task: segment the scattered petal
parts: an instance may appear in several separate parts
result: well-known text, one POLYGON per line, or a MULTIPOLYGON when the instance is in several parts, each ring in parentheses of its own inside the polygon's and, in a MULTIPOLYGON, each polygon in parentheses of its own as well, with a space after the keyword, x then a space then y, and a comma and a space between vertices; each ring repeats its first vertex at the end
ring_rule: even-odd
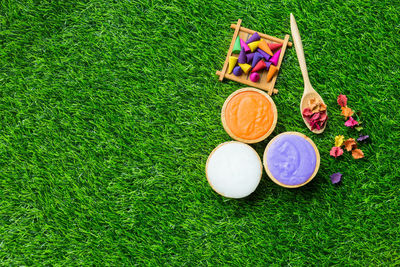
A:
POLYGON ((350 116, 348 120, 346 121, 344 125, 348 127, 353 127, 359 123, 350 116))
POLYGON ((305 108, 302 113, 303 116, 308 117, 312 116, 313 113, 312 112, 310 108, 305 108))
POLYGON ((332 147, 332 149, 330 151, 330 155, 336 158, 342 155, 343 154, 343 150, 339 147, 332 147))
POLYGON ((346 107, 347 105, 347 99, 346 95, 339 94, 341 95, 338 96, 337 103, 342 107, 346 107))
POLYGON ((351 108, 345 107, 340 108, 342 109, 341 115, 345 116, 346 119, 354 114, 354 113, 351 108))
POLYGON ((364 157, 364 152, 363 154, 362 150, 358 149, 354 149, 353 151, 352 149, 352 155, 354 159, 360 159, 364 157))
POLYGON ((335 173, 330 176, 332 184, 335 184, 340 182, 342 177, 342 174, 338 172, 339 173, 335 173))
POLYGON ((357 126, 354 128, 358 131, 360 131, 364 129, 362 126, 357 126))
POLYGON ((335 137, 335 147, 341 147, 343 143, 344 139, 344 136, 343 135, 339 135, 335 137))
POLYGON ((345 149, 348 151, 350 151, 357 148, 357 144, 355 140, 356 139, 350 138, 348 139, 344 142, 345 149))
POLYGON ((359 139, 358 137, 357 141, 361 142, 366 140, 369 139, 369 135, 364 135, 360 134, 359 139))

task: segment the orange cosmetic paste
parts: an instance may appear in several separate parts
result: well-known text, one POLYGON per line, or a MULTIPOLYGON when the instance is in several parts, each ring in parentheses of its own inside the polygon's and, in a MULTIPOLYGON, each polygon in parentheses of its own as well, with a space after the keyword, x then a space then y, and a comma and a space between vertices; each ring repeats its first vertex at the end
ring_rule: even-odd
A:
POLYGON ((251 140, 259 138, 266 134, 269 130, 274 120, 274 116, 272 106, 268 99, 260 93, 254 92, 241 92, 233 97, 228 103, 225 110, 225 120, 228 127, 232 132, 233 134, 242 139, 251 140))

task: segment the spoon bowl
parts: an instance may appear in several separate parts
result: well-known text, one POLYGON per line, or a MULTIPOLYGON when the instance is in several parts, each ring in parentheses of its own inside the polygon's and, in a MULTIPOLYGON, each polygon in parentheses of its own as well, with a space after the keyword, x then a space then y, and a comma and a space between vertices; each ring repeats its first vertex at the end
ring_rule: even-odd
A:
POLYGON ((322 98, 313 88, 310 82, 307 69, 303 48, 301 39, 299 31, 297 25, 296 21, 292 13, 290 15, 291 28, 292 36, 296 52, 302 73, 303 78, 304 82, 304 90, 302 98, 300 104, 300 113, 306 125, 313 133, 320 134, 325 130, 327 122, 325 122, 320 130, 316 129, 312 130, 310 125, 305 119, 302 114, 304 108, 308 107, 308 103, 310 99, 315 98, 321 102, 321 103, 325 104, 322 98))
POLYGON ((325 104, 323 100, 319 94, 314 90, 312 91, 307 93, 303 93, 303 94, 300 105, 300 112, 302 116, 304 122, 311 132, 318 134, 322 133, 325 129, 326 125, 326 121, 323 126, 320 130, 314 129, 312 130, 310 125, 303 116, 302 113, 304 109, 308 107, 309 100, 314 98, 318 100, 322 103, 325 104))

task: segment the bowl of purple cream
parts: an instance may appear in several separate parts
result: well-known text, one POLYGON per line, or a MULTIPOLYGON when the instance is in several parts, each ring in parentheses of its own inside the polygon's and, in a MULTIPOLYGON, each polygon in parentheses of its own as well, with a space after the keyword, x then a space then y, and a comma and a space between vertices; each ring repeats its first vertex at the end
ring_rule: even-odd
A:
POLYGON ((318 172, 320 161, 320 155, 318 149, 312 140, 305 135, 297 132, 284 132, 273 138, 268 144, 264 152, 263 162, 265 170, 272 181, 281 186, 288 188, 295 188, 300 187, 310 182, 318 172))

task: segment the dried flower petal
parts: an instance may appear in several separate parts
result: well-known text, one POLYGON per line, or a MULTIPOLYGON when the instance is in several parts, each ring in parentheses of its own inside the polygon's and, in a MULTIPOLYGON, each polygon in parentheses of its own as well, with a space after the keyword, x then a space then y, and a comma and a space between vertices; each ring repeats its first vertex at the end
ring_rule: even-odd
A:
POLYGON ((341 156, 343 154, 343 150, 339 147, 332 147, 332 149, 330 151, 330 155, 336 158, 339 156, 341 156))
POLYGON ((348 127, 353 127, 359 123, 351 117, 349 117, 349 118, 345 123, 344 125, 348 127))
POLYGON ((312 116, 313 113, 312 112, 310 108, 305 108, 302 113, 302 114, 304 117, 308 117, 312 116))
POLYGON ((345 107, 340 108, 342 109, 341 115, 345 116, 346 120, 348 118, 346 117, 352 116, 354 113, 351 108, 345 107))
POLYGON ((313 113, 319 112, 320 101, 316 98, 313 98, 309 99, 308 103, 309 107, 313 113))
POLYGON ((347 139, 344 143, 345 149, 348 151, 350 151, 356 148, 357 148, 357 144, 355 140, 356 139, 351 138, 347 139))
POLYGON ((311 131, 312 130, 316 129, 319 130, 321 129, 321 127, 318 122, 319 121, 314 120, 310 120, 311 131))
POLYGON ((363 154, 362 150, 358 149, 354 149, 353 151, 352 149, 352 155, 354 159, 360 159, 364 157, 364 152, 363 154))
POLYGON ((322 111, 321 113, 320 111, 320 119, 319 120, 322 124, 326 121, 328 117, 326 111, 322 111))
POLYGON ((369 139, 369 135, 364 135, 360 134, 359 139, 358 137, 357 141, 361 142, 366 140, 369 139))
POLYGON ((317 121, 318 122, 320 117, 320 113, 318 112, 319 113, 314 113, 311 118, 312 121, 317 121))
POLYGON ((335 173, 330 176, 332 184, 335 184, 340 182, 342 177, 342 174, 340 173, 335 173))
POLYGON ((338 96, 337 103, 342 107, 346 107, 347 105, 347 99, 346 95, 339 94, 341 95, 338 96))
POLYGON ((343 143, 344 139, 344 136, 343 135, 339 135, 335 137, 335 147, 341 147, 343 143))
POLYGON ((308 101, 309 106, 310 106, 314 105, 319 104, 318 99, 314 97, 315 98, 310 98, 308 101))
POLYGON ((320 111, 324 111, 328 108, 327 107, 324 103, 320 103, 319 109, 320 111))

